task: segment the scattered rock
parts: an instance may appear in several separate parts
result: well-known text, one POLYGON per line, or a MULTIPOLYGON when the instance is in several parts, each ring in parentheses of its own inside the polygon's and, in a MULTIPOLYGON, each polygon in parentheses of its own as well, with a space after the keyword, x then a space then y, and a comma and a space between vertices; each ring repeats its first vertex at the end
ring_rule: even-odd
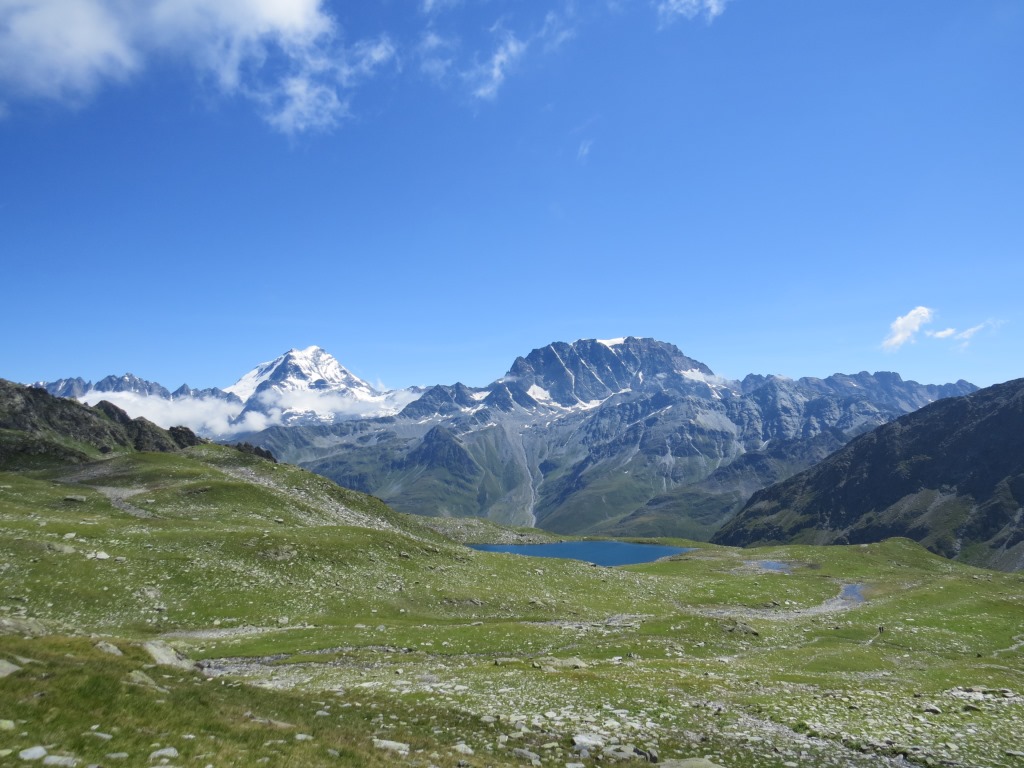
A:
POLYGON ((33 761, 41 759, 47 755, 47 751, 45 747, 41 746, 36 746, 19 751, 21 752, 18 753, 19 758, 25 761, 33 761))
POLYGON ((21 670, 21 667, 5 660, 0 659, 0 678, 4 678, 21 670))
POLYGON ((116 656, 123 656, 122 651, 115 645, 106 641, 99 641, 94 647, 101 652, 116 656))
POLYGON ((195 668, 195 663, 185 657, 163 641, 150 641, 143 644, 142 647, 153 659, 157 665, 168 666, 185 670, 191 670, 195 668))
POLYGON ((297 727, 293 724, 282 721, 254 716, 252 712, 246 712, 244 716, 253 722, 259 724, 282 730, 294 728, 297 727))
POLYGON ((572 740, 574 747, 577 751, 584 749, 593 750, 602 748, 606 745, 604 738, 596 734, 590 733, 582 733, 574 736, 572 740))
POLYGON ((62 498, 64 501, 74 503, 83 503, 87 501, 87 497, 82 495, 68 495, 62 498))
POLYGON ((393 751, 403 755, 407 755, 410 749, 409 744, 388 740, 378 739, 374 738, 373 743, 376 748, 384 750, 393 751))
POLYGON ((167 747, 165 748, 159 749, 151 753, 148 758, 150 762, 164 758, 173 759, 179 757, 179 753, 175 747, 167 747))
POLYGON ((160 686, 150 677, 145 673, 140 670, 133 670, 128 676, 126 680, 129 684, 139 685, 151 688, 161 692, 167 692, 167 689, 160 686))
POLYGON ((47 755, 43 760, 43 765, 50 766, 56 766, 59 768, 76 768, 79 762, 77 758, 70 756, 47 755))
POLYGON ((543 657, 536 660, 535 665, 541 668, 564 669, 585 669, 589 667, 584 661, 576 657, 562 659, 553 657, 543 657))
POLYGON ((0 719, 0 731, 10 731, 15 729, 15 725, 14 721, 5 719, 0 719))
POLYGON ((540 759, 540 755, 526 749, 520 748, 515 748, 513 751, 513 756, 525 760, 532 761, 530 762, 536 761, 539 763, 540 759))
POLYGON ((680 760, 676 759, 667 760, 661 763, 662 768, 725 768, 725 766, 715 763, 705 758, 688 758, 680 760))

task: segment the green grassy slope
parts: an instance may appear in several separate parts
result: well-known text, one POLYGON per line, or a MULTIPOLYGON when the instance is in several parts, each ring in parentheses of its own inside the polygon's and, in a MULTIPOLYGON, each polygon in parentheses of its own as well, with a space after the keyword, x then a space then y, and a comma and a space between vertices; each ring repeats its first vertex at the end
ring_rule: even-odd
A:
POLYGON ((131 453, 83 464, 0 474, 0 660, 20 668, 0 680, 0 763, 35 745, 89 763, 113 763, 107 754, 127 752, 127 764, 147 764, 150 752, 174 746, 181 765, 391 765, 484 766, 529 764, 525 751, 551 766, 577 761, 589 766, 614 740, 673 759, 708 755, 725 766, 894 765, 898 754, 915 764, 1014 766, 1024 723, 1024 576, 973 569, 938 558, 906 539, 853 547, 785 547, 751 552, 708 545, 664 562, 619 569, 477 552, 448 539, 516 538, 525 532, 414 519, 303 470, 212 444, 173 453, 131 453), (203 666, 204 670, 154 666, 138 643, 163 640, 203 666), (581 759, 571 737, 586 732, 600 734, 606 746, 581 759), (856 585, 868 600, 861 604, 836 600, 844 585, 856 585), (375 738, 409 745, 405 757, 374 744, 375 738), (767 571, 761 560, 785 561, 789 573, 767 571), (94 647, 103 639, 126 654, 114 657, 94 647))

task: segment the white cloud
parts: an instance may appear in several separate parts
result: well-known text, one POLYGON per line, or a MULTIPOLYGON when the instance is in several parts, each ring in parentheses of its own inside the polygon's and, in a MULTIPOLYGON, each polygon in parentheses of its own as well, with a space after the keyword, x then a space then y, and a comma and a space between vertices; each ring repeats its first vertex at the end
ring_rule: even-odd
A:
MULTIPOLYGON (((434 32, 434 24, 475 24, 472 13, 443 13, 467 5, 460 0, 419 0, 406 12, 429 17, 418 47, 414 38, 403 46, 387 31, 363 40, 346 37, 327 0, 0 0, 0 119, 9 118, 10 108, 20 100, 43 99, 80 107, 104 87, 141 78, 153 59, 189 62, 203 80, 224 94, 251 100, 273 128, 287 134, 336 127, 350 112, 349 90, 360 87, 390 66, 400 71, 402 49, 416 52, 420 71, 439 83, 457 72, 476 99, 493 100, 514 68, 529 50, 553 51, 577 36, 580 18, 573 0, 562 0, 556 10, 537 9, 522 33, 502 32, 501 21, 491 29, 499 34, 495 50, 467 59, 455 31, 434 32)), ((714 18, 723 13, 727 0, 651 0, 663 26, 679 18, 714 18)), ((640 5, 607 3, 601 12, 612 13, 640 5)))
POLYGON ((663 26, 669 24, 680 18, 692 19, 703 14, 709 22, 724 12, 727 0, 658 0, 656 7, 658 15, 663 26))
POLYGON ((73 105, 83 103, 108 82, 128 80, 143 71, 147 60, 159 55, 189 60, 203 77, 212 80, 223 93, 245 97, 260 105, 269 124, 286 134, 335 126, 347 113, 347 101, 339 91, 357 86, 396 58, 396 47, 386 35, 344 46, 340 43, 337 24, 325 9, 323 0, 152 0, 143 3, 120 0, 0 0, 0 86, 24 98, 45 98, 73 105))
POLYGON ((338 67, 338 77, 342 85, 346 87, 353 87, 363 80, 375 74, 378 69, 395 59, 397 51, 395 46, 387 35, 383 35, 376 39, 362 41, 356 44, 348 51, 338 67))
POLYGON ((141 65, 140 56, 131 41, 130 19, 125 19, 101 0, 0 0, 0 85, 6 85, 17 93, 78 103, 88 97, 106 80, 124 80, 137 71, 141 65))
POLYGON ((955 339, 965 341, 969 340, 977 333, 990 325, 990 320, 977 325, 956 334, 955 339))
POLYGON ((576 29, 568 23, 567 18, 563 15, 550 10, 546 15, 543 26, 538 36, 544 43, 545 50, 553 51, 576 36, 576 29))
POLYGON ((511 32, 504 34, 504 39, 489 60, 476 68, 469 73, 469 78, 473 83, 473 95, 478 98, 485 99, 492 99, 496 97, 498 91, 505 80, 509 69, 520 59, 527 49, 527 43, 520 40, 511 32))
POLYGON ((895 319, 890 326, 890 332, 882 344, 883 348, 894 350, 898 349, 906 343, 913 341, 915 336, 922 326, 932 321, 934 313, 932 309, 922 306, 918 306, 905 315, 895 319))
POLYGON ((193 398, 169 399, 130 392, 103 392, 89 391, 79 401, 93 405, 102 400, 106 400, 125 410, 132 418, 143 417, 164 428, 180 425, 186 426, 198 433, 208 436, 224 436, 246 431, 263 429, 272 425, 271 420, 262 414, 254 413, 248 414, 242 423, 236 424, 231 422, 241 411, 241 405, 216 398, 193 398))
POLYGON ((935 338, 943 339, 952 336, 956 333, 956 328, 948 328, 943 330, 934 332, 930 331, 926 331, 926 335, 930 337, 935 338))
POLYGON ((101 400, 109 401, 126 411, 132 418, 143 417, 164 428, 183 424, 203 436, 224 438, 244 432, 257 431, 286 423, 303 415, 313 414, 326 422, 361 417, 395 414, 418 397, 419 393, 412 390, 392 390, 372 397, 338 392, 309 390, 278 390, 272 388, 257 395, 261 409, 243 411, 243 405, 218 398, 197 398, 187 397, 170 399, 131 392, 88 392, 78 399, 93 406, 101 400))
POLYGON ((423 35, 415 50, 420 60, 420 70, 429 77, 438 82, 443 81, 452 68, 454 63, 454 52, 457 47, 457 42, 452 39, 443 37, 432 30, 428 30, 423 35))
POLYGON ((460 0, 422 0, 421 7, 422 12, 426 14, 430 14, 455 7, 460 4, 460 0))
POLYGON ((593 145, 593 140, 587 139, 582 141, 578 149, 577 156, 578 162, 584 163, 587 161, 593 145))
POLYGON ((341 118, 348 114, 348 104, 340 99, 335 90, 304 76, 296 76, 285 80, 277 91, 268 96, 269 107, 266 120, 275 128, 285 134, 293 134, 315 129, 324 130, 335 126, 341 118))

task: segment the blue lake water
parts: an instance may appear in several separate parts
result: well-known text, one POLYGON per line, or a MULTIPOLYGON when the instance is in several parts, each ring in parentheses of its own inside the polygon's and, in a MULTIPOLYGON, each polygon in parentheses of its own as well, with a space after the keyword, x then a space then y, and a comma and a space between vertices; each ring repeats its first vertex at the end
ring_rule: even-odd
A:
POLYGON ((616 541, 573 541, 547 544, 492 545, 486 544, 470 545, 473 549, 489 552, 507 553, 538 557, 573 559, 605 566, 613 566, 635 564, 649 562, 665 557, 689 551, 693 549, 666 545, 640 544, 616 541))
POLYGON ((863 585, 859 584, 848 584, 843 586, 840 596, 840 599, 848 602, 857 603, 862 603, 866 601, 863 593, 863 585))

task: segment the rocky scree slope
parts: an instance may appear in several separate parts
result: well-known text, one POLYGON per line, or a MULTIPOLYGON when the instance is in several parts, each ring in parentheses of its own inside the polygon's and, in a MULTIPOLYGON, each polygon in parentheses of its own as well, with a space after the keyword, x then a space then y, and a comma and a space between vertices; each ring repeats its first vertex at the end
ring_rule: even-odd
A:
POLYGON ((1016 571, 1024 565, 1024 379, 1017 379, 961 397, 942 400, 865 434, 811 469, 754 494, 741 511, 713 539, 730 546, 792 542, 821 544, 874 542, 896 535, 916 540, 934 552, 976 564, 1016 571))
POLYGON ((976 388, 964 381, 935 387, 903 380, 895 373, 857 374, 793 380, 775 376, 749 376, 741 381, 723 379, 670 344, 651 339, 633 338, 553 343, 516 360, 504 377, 481 389, 461 385, 432 387, 393 417, 352 420, 332 425, 274 428, 242 437, 342 484, 380 497, 401 511, 434 516, 481 516, 506 524, 536 526, 560 533, 666 535, 706 539, 756 490, 809 466, 859 434, 941 398, 968 393, 976 388))

